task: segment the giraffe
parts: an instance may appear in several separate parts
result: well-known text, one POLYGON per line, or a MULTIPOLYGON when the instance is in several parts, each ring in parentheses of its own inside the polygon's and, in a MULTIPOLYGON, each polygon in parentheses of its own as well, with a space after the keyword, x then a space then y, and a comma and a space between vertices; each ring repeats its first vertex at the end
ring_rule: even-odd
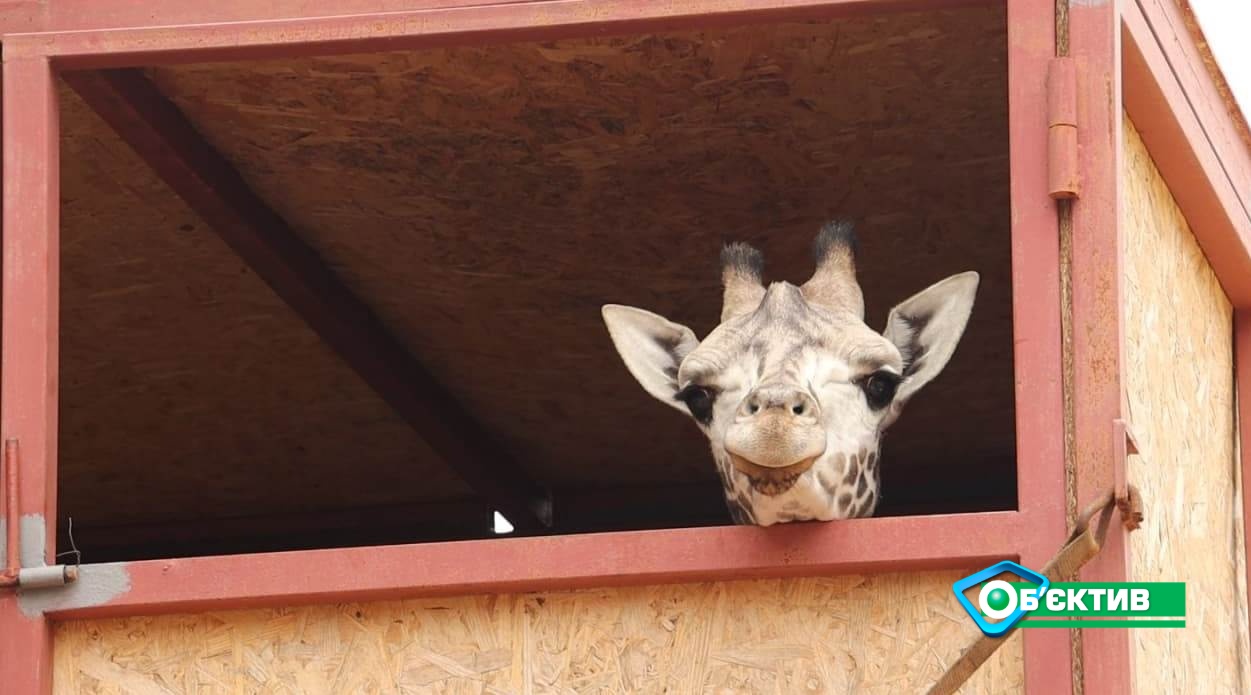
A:
POLYGON ((651 396, 689 415, 708 437, 733 522, 766 526, 790 521, 846 519, 873 515, 880 497, 879 445, 882 435, 917 391, 941 372, 953 354, 970 318, 979 280, 977 272, 955 274, 910 297, 890 310, 883 334, 865 325, 863 296, 855 275, 856 238, 851 223, 836 221, 822 227, 814 240, 815 272, 801 287, 785 282, 763 283, 763 254, 746 243, 725 245, 721 254, 723 297, 720 324, 701 341, 690 328, 640 308, 609 304, 601 309, 609 335, 629 372, 651 396))

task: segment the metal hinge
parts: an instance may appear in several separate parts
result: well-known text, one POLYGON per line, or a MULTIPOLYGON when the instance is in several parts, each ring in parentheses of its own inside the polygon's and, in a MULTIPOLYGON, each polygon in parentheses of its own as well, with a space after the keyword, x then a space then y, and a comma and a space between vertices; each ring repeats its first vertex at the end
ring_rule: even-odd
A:
POLYGON ((1047 79, 1048 105, 1048 188, 1050 197, 1054 199, 1070 199, 1079 197, 1077 102, 1076 68, 1073 59, 1068 57, 1056 57, 1049 61, 1047 79))
POLYGON ((12 438, 4 441, 3 457, 0 461, 0 489, 2 493, 6 537, 0 574, 0 589, 21 589, 25 590, 63 586, 78 580, 78 567, 58 564, 49 566, 23 567, 21 563, 19 497, 19 460, 18 439, 12 438))

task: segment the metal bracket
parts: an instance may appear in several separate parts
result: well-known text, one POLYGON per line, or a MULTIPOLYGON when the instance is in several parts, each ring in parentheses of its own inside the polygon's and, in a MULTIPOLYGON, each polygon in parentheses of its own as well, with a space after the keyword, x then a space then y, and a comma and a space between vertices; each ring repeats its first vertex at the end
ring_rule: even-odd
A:
POLYGON ((1140 455, 1140 450, 1136 439, 1129 424, 1124 419, 1118 418, 1113 420, 1114 454, 1113 468, 1114 478, 1114 493, 1117 500, 1128 500, 1127 469, 1129 455, 1140 455))
POLYGON ((1143 522, 1143 503, 1138 490, 1127 483, 1128 459, 1130 455, 1140 455, 1139 445, 1128 422, 1122 418, 1113 419, 1114 452, 1113 471, 1113 496, 1125 529, 1131 531, 1140 527, 1143 522))

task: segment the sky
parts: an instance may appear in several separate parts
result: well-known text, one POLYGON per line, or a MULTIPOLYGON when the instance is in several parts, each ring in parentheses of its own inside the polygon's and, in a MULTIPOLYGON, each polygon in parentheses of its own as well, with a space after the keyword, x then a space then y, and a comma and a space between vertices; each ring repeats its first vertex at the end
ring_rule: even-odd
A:
POLYGON ((1251 115, 1251 42, 1247 39, 1251 31, 1251 0, 1189 0, 1212 51, 1225 76, 1236 99, 1245 114, 1251 115))

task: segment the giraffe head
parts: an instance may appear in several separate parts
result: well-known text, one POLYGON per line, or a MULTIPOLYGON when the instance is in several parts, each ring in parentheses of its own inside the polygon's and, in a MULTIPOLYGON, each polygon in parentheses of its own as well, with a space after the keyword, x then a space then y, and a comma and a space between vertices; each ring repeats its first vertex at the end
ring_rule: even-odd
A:
POLYGON ((692 416, 710 442, 732 515, 737 523, 769 524, 808 519, 828 520, 872 515, 878 502, 880 438, 910 399, 945 367, 963 334, 971 312, 979 278, 973 271, 951 276, 893 307, 882 334, 865 325, 863 297, 855 275, 855 238, 849 223, 830 223, 821 230, 814 245, 816 272, 800 287, 782 281, 764 285, 761 252, 744 244, 731 244, 722 250, 723 305, 720 324, 701 341, 689 328, 642 309, 617 305, 605 305, 602 313, 612 339, 628 370, 652 396, 692 416))

